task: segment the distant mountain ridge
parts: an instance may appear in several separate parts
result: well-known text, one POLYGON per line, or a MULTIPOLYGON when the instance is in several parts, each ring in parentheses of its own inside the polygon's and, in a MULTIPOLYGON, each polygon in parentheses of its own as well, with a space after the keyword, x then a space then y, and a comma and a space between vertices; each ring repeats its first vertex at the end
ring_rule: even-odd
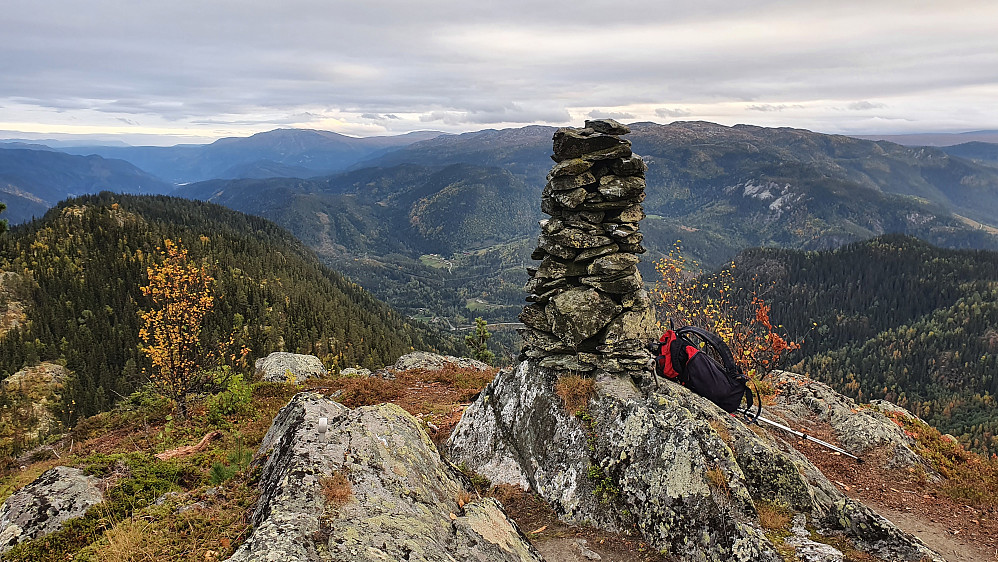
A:
POLYGON ((8 206, 3 216, 14 225, 44 215, 48 208, 69 197, 102 191, 142 194, 161 194, 170 192, 174 187, 122 160, 108 159, 98 156, 78 156, 47 149, 7 148, 0 144, 0 200, 8 206))
POLYGON ((352 137, 329 131, 302 129, 278 129, 245 137, 224 138, 207 145, 178 145, 171 147, 120 147, 114 146, 68 147, 60 150, 74 154, 95 154, 110 158, 120 158, 131 162, 140 168, 167 181, 179 184, 220 178, 231 179, 246 177, 273 177, 291 175, 298 177, 318 176, 345 169, 361 160, 410 143, 435 137, 444 133, 423 131, 394 136, 352 137))
POLYGON ((951 146, 943 147, 940 149, 948 154, 970 160, 976 163, 998 168, 998 140, 995 142, 969 142, 951 146))
POLYGON ((901 134, 871 135, 852 135, 856 138, 868 140, 883 140, 907 146, 925 146, 946 147, 971 142, 998 143, 998 130, 982 130, 956 133, 923 133, 901 134))

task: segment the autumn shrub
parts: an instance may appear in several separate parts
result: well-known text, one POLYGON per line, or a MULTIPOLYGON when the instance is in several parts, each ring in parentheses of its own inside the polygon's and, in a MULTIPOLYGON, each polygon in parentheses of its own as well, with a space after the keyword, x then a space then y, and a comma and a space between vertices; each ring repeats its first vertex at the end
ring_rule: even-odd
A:
POLYGON ((786 339, 780 332, 782 326, 774 325, 770 318, 770 307, 759 294, 759 289, 738 289, 733 280, 734 263, 713 274, 705 274, 697 262, 684 256, 678 241, 668 255, 655 264, 659 276, 651 295, 662 317, 660 321, 664 328, 673 324, 677 327, 691 325, 703 328, 716 334, 729 344, 736 362, 749 377, 761 378, 779 367, 786 358, 786 354, 799 348, 800 344, 786 339), (747 295, 735 294, 747 290, 747 295))
POLYGON ((152 364, 150 379, 163 394, 175 402, 181 419, 187 417, 187 399, 190 394, 202 388, 207 380, 206 370, 218 364, 222 355, 217 345, 206 342, 205 321, 215 304, 214 288, 216 280, 210 275, 207 264, 195 264, 190 261, 186 250, 168 238, 160 250, 159 260, 147 268, 148 285, 140 287, 143 295, 148 298, 150 307, 138 313, 142 324, 139 333, 143 352, 149 357, 152 364))
POLYGON ((945 494, 958 501, 978 506, 991 507, 998 506, 998 458, 982 456, 965 448, 957 441, 945 437, 936 429, 915 418, 904 415, 898 412, 889 412, 885 414, 916 442, 916 452, 931 463, 934 469, 945 479, 941 487, 945 494))

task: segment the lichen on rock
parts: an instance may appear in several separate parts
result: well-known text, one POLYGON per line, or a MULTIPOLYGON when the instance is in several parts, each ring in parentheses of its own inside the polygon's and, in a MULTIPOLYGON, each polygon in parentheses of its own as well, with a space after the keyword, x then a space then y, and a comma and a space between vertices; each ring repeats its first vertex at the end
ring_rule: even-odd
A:
POLYGON ((296 395, 277 417, 261 444, 259 455, 266 457, 261 476, 261 498, 253 515, 254 532, 229 560, 313 561, 388 560, 433 561, 438 560, 501 561, 540 560, 539 555, 493 499, 474 499, 462 475, 443 460, 417 420, 391 403, 351 409, 311 392, 296 395), (319 417, 328 418, 328 431, 322 435, 318 433, 319 417))
POLYGON ((604 374, 597 378, 596 392, 581 418, 566 411, 555 390, 558 373, 528 359, 512 370, 502 371, 468 408, 446 444, 449 457, 497 483, 515 484, 538 493, 566 521, 616 531, 636 529, 651 546, 687 560, 708 561, 745 560, 782 560, 759 525, 755 503, 762 500, 785 506, 804 516, 813 528, 850 537, 856 544, 888 561, 939 559, 931 550, 861 504, 844 496, 816 467, 786 443, 765 433, 759 434, 712 403, 681 386, 669 383, 657 388, 637 388, 630 378, 604 374))
POLYGON ((20 542, 45 536, 58 530, 68 520, 83 516, 90 507, 103 502, 103 496, 97 484, 98 479, 84 474, 80 469, 64 466, 58 466, 43 473, 37 479, 15 492, 0 507, 0 556, 20 542))
POLYGON ((256 360, 255 369, 258 375, 264 380, 282 382, 288 381, 299 382, 312 378, 325 376, 327 371, 318 357, 307 355, 284 352, 272 352, 267 357, 256 360))

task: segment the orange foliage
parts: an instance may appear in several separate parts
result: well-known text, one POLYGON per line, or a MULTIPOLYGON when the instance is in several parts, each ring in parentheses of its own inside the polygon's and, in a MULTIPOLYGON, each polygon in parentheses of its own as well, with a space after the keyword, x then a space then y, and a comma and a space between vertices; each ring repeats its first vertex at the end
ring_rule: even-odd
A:
POLYGON ((750 306, 736 306, 731 299, 736 289, 733 280, 734 263, 712 276, 703 276, 698 263, 683 256, 678 241, 668 255, 655 265, 660 276, 651 294, 661 314, 678 327, 694 325, 716 333, 731 347, 735 360, 748 376, 760 378, 779 367, 786 353, 799 349, 800 343, 787 340, 777 332, 769 317, 770 306, 753 290, 750 306))
POLYGON ((149 285, 141 287, 143 294, 148 297, 152 305, 149 310, 139 311, 142 324, 139 335, 144 344, 141 349, 151 360, 153 368, 150 378, 163 393, 176 402, 181 417, 186 417, 186 397, 203 383, 205 368, 214 363, 218 356, 217 350, 211 348, 203 342, 204 320, 214 306, 214 279, 209 273, 206 265, 195 265, 188 261, 187 251, 167 238, 160 250, 162 261, 147 268, 149 285))

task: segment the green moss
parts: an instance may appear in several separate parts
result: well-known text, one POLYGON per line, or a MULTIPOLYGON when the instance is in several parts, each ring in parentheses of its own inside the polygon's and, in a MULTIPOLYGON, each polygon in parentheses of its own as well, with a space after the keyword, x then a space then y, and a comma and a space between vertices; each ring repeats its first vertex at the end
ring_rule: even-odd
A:
POLYGON ((606 473, 601 466, 594 464, 590 464, 587 472, 587 476, 594 484, 593 494, 597 496, 602 504, 606 504, 618 497, 620 493, 620 489, 606 473))

